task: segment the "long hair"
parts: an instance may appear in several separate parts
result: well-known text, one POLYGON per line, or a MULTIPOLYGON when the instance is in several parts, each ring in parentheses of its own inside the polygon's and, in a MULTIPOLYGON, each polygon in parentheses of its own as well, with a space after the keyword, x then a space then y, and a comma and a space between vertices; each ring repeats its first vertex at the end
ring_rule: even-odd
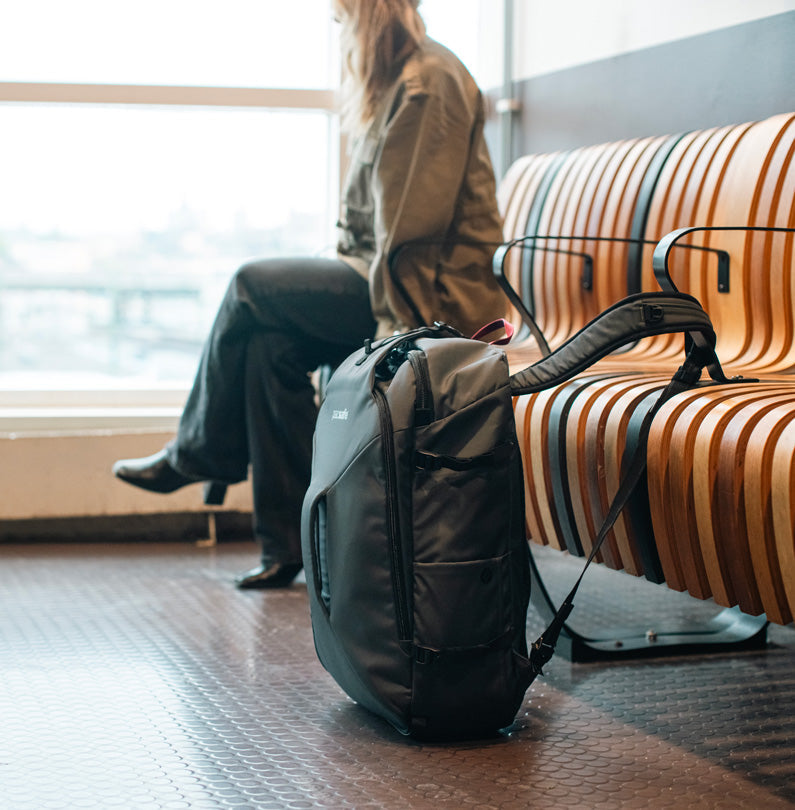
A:
POLYGON ((425 35, 425 25, 418 11, 420 0, 333 0, 335 13, 342 26, 341 43, 343 70, 342 99, 342 119, 344 130, 353 133, 361 132, 372 122, 378 105, 387 89, 393 84, 406 60, 417 47, 425 35))

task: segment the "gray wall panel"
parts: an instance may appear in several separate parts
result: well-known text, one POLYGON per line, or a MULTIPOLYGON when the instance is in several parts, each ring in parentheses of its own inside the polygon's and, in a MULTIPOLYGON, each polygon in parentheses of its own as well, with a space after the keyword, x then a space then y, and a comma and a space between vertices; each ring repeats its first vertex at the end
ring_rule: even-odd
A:
POLYGON ((736 26, 518 82, 515 94, 522 101, 522 110, 514 120, 513 158, 526 153, 551 151, 639 136, 664 134, 761 119, 776 113, 795 111, 795 11, 736 26))

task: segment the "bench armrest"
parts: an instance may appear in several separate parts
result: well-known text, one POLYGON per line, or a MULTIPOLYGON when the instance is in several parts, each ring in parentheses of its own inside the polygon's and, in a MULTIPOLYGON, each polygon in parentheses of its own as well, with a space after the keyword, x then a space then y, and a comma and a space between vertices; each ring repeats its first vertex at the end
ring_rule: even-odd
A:
MULTIPOLYGON (((750 231, 795 233, 795 228, 764 226, 693 226, 675 230, 666 235, 656 244, 652 259, 652 265, 655 277, 661 288, 666 291, 676 292, 677 288, 671 279, 668 267, 668 258, 674 246, 695 248, 701 246, 677 245, 678 240, 691 233, 709 231, 750 231)), ((728 271, 728 254, 724 251, 718 251, 719 255, 725 253, 725 271, 723 271, 719 260, 719 275, 718 282, 719 292, 728 292, 729 288, 728 271)))
MULTIPOLYGON (((572 235, 529 235, 510 240, 508 250, 517 245, 538 240, 573 240, 655 246, 659 243, 655 240, 625 237, 572 235)), ((716 253, 718 260, 718 292, 728 292, 728 283, 730 264, 730 257, 728 252, 722 249, 695 245, 678 245, 682 248, 716 253)), ((582 257, 584 264, 581 283, 584 290, 588 291, 593 288, 593 271, 594 263, 592 255, 582 251, 565 250, 546 246, 539 246, 533 245, 533 250, 547 251, 582 257)))

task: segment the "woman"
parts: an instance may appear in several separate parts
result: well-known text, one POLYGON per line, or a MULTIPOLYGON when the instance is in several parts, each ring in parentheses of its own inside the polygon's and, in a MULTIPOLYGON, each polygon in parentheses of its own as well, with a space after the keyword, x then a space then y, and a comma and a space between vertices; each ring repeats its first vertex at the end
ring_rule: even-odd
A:
POLYGON ((263 549, 261 565, 236 579, 239 588, 270 588, 288 585, 301 569, 300 512, 309 477, 316 408, 309 373, 322 364, 336 365, 374 334, 382 336, 441 319, 468 334, 504 312, 504 304, 490 271, 490 256, 502 235, 495 195, 495 180, 483 134, 483 100, 471 76, 452 53, 426 36, 416 0, 333 0, 334 13, 340 23, 344 58, 343 123, 353 142, 350 167, 343 190, 337 259, 271 259, 246 264, 232 279, 209 336, 174 441, 154 456, 117 462, 113 470, 120 479, 153 492, 169 492, 198 481, 206 481, 205 500, 219 502, 226 484, 244 480, 252 466, 255 535, 263 549))

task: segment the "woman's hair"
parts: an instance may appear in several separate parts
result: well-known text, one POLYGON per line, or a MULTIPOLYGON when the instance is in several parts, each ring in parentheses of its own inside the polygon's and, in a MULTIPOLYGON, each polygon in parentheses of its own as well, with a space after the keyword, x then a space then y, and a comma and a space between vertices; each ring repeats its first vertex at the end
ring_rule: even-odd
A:
POLYGON ((343 71, 343 101, 342 118, 344 128, 350 132, 360 132, 372 122, 378 105, 384 94, 397 77, 406 59, 417 47, 425 35, 425 25, 418 11, 420 0, 333 0, 335 15, 342 25, 341 40, 343 71))

